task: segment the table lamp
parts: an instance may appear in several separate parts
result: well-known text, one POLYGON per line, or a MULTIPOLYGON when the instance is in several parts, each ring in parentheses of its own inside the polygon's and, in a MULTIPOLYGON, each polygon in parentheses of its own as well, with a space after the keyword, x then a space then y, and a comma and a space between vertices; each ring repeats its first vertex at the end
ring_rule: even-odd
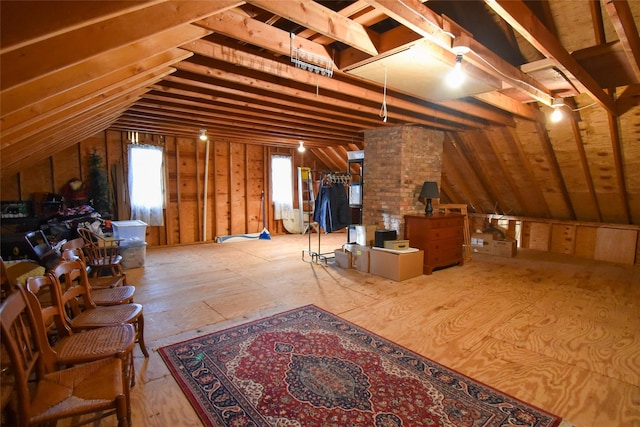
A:
POLYGON ((437 182, 431 182, 427 181, 429 182, 424 182, 419 196, 419 200, 426 202, 425 211, 425 215, 432 215, 433 211, 431 199, 434 198, 439 198, 438 186, 437 182))

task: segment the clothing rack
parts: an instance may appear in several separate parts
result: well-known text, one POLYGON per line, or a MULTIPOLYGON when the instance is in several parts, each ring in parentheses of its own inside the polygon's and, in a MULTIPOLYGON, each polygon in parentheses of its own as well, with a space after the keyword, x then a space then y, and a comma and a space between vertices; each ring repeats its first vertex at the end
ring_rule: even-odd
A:
MULTIPOLYGON (((307 189, 312 189, 314 181, 313 179, 314 175, 318 175, 320 186, 325 187, 338 183, 348 187, 351 181, 351 177, 349 173, 345 172, 318 172, 309 168, 299 167, 298 170, 299 195, 301 203, 300 207, 302 210, 302 203, 309 200, 304 199, 305 195, 309 194, 307 189)), ((304 262, 315 263, 323 262, 326 264, 328 259, 334 258, 334 251, 321 253, 321 231, 320 226, 317 222, 313 221, 315 214, 315 204, 309 214, 309 224, 303 224, 303 233, 308 232, 308 249, 302 250, 302 259, 304 262), (312 242, 311 233, 314 228, 318 236, 317 243, 317 250, 312 250, 312 242), (309 255, 310 259, 304 257, 309 255)), ((311 196, 311 197, 315 203, 315 196, 311 196)), ((310 194, 314 194, 312 190, 310 194)))
POLYGON ((351 174, 344 172, 329 172, 324 175, 323 183, 325 181, 330 184, 335 183, 339 183, 344 185, 349 186, 351 182, 351 174))

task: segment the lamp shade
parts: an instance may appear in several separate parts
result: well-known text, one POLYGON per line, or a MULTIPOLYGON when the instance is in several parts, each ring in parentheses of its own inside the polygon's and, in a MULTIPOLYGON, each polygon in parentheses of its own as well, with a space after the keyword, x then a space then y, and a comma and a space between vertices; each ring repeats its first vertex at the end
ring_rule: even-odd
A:
POLYGON ((419 198, 424 199, 429 199, 438 198, 439 196, 438 186, 437 182, 424 182, 420 193, 419 198))
POLYGON ((438 198, 439 196, 438 186, 437 182, 424 182, 419 196, 419 200, 424 201, 426 206, 425 207, 425 215, 432 215, 433 211, 431 200, 433 198, 438 198))

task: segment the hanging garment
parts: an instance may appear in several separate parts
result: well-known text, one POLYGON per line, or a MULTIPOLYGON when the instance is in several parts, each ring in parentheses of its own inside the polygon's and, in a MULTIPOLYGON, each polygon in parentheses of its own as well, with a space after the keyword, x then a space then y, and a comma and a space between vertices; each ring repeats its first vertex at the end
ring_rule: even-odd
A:
POLYGON ((314 219, 326 233, 337 231, 347 227, 351 222, 351 215, 347 196, 344 187, 341 183, 334 183, 330 185, 321 187, 316 203, 316 208, 314 214, 314 219))

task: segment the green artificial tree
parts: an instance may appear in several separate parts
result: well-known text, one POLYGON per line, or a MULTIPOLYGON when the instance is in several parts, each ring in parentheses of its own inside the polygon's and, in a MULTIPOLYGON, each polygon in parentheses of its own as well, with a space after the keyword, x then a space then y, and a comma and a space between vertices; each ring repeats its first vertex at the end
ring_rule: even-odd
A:
POLYGON ((112 205, 110 188, 106 170, 102 164, 102 157, 95 151, 90 154, 89 163, 89 177, 88 190, 87 194, 89 203, 92 207, 104 217, 110 215, 112 205))

